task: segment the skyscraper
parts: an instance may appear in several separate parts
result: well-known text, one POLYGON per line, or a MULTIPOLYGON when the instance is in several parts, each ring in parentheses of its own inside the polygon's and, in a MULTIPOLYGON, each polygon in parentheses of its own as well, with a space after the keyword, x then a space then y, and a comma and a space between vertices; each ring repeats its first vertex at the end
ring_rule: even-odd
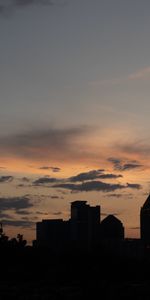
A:
POLYGON ((142 241, 147 245, 150 245, 150 195, 149 195, 144 204, 141 208, 140 215, 140 221, 141 237, 142 241))
POLYGON ((97 241, 99 236, 100 216, 100 206, 92 207, 85 202, 87 201, 75 201, 71 203, 71 218, 70 222, 71 230, 71 239, 77 246, 80 245, 80 247, 89 248, 97 241))

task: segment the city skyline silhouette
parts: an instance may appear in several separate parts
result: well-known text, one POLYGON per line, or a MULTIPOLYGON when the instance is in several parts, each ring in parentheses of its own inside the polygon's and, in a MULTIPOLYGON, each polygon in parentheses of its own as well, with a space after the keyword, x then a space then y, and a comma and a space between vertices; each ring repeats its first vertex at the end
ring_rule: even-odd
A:
POLYGON ((70 202, 80 199, 87 200, 91 206, 101 205, 103 209, 102 214, 112 214, 121 219, 125 227, 125 237, 140 237, 139 210, 149 189, 150 165, 149 111, 150 107, 149 96, 149 82, 150 78, 149 51, 150 46, 149 37, 149 14, 150 4, 144 0, 131 1, 119 2, 119 0, 108 1, 74 0, 33 1, 21 0, 0 1, 0 34, 1 38, 0 59, 1 70, 0 75, 0 125, 0 219, 3 223, 7 235, 13 237, 20 231, 30 243, 35 237, 35 224, 43 218, 54 218, 58 216, 67 220, 69 216, 70 202))
POLYGON ((0 0, 0 249, 1 261, 0 284, 0 299, 32 300, 62 299, 69 300, 89 298, 109 300, 126 299, 146 300, 150 298, 150 124, 149 120, 150 102, 150 41, 149 37, 150 19, 150 2, 145 0, 0 0))

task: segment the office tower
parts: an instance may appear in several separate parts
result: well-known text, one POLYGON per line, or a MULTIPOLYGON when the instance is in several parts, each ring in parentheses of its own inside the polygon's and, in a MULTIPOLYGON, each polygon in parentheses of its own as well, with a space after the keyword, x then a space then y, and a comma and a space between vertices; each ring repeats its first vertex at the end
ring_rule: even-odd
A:
POLYGON ((70 231, 71 237, 70 235, 71 240, 77 247, 90 249, 98 240, 99 238, 100 215, 100 206, 92 207, 89 205, 87 205, 87 201, 75 201, 71 203, 71 214, 70 227, 70 231))
POLYGON ((150 246, 150 194, 141 208, 140 215, 140 223, 141 235, 141 239, 145 244, 150 246))

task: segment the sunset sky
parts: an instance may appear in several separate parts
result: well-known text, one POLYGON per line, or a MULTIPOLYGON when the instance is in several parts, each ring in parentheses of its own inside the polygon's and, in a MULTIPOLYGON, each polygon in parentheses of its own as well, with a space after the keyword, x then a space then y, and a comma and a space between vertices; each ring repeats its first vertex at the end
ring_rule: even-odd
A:
POLYGON ((0 137, 0 219, 3 223, 5 232, 11 237, 21 232, 30 243, 35 237, 35 223, 45 218, 61 218, 68 219, 70 215, 70 202, 76 200, 87 200, 90 205, 101 205, 102 219, 108 214, 114 214, 124 223, 126 237, 139 237, 139 215, 140 209, 150 191, 150 37, 150 2, 146 0, 63 0, 44 1, 40 0, 0 0, 0 137))

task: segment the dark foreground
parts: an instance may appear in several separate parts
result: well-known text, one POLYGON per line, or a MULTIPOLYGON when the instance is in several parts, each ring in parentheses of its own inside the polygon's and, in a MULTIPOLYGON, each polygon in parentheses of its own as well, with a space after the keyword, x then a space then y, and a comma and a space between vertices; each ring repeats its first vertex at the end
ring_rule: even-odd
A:
POLYGON ((70 299, 72 300, 90 297, 90 299, 137 299, 150 299, 150 264, 149 259, 138 260, 107 255, 99 251, 89 254, 85 254, 84 252, 76 253, 69 253, 58 255, 54 255, 48 250, 42 250, 26 247, 23 249, 6 249, 0 250, 1 259, 0 268, 0 299, 40 299, 44 300, 49 299, 55 300, 56 299, 70 299))

